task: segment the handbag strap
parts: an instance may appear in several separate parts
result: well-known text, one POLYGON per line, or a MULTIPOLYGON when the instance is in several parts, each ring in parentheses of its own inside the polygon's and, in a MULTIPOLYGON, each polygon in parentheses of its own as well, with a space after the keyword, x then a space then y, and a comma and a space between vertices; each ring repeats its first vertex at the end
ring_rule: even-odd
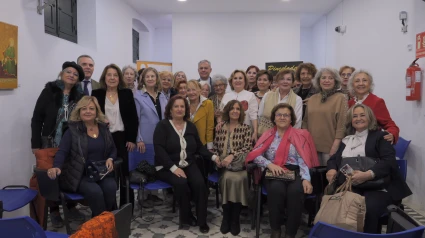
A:
POLYGON ((352 192, 352 177, 350 176, 348 176, 346 180, 342 185, 338 187, 335 193, 336 193, 342 192, 343 194, 341 195, 344 195, 346 191, 352 192))

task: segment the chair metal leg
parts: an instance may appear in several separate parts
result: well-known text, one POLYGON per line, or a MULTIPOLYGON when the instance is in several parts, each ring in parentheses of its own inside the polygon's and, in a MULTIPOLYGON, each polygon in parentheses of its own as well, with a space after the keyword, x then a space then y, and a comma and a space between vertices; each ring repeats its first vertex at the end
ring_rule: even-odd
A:
POLYGON ((255 193, 254 197, 253 206, 251 210, 251 230, 254 230, 256 226, 255 227, 256 221, 255 223, 256 219, 257 202, 257 197, 256 195, 258 190, 258 186, 253 185, 255 186, 254 189, 254 195, 255 193))
POLYGON ((175 194, 173 194, 172 210, 173 213, 177 212, 176 211, 176 201, 175 194))
POLYGON ((0 200, 0 220, 3 216, 3 201, 0 200))
POLYGON ((219 187, 218 182, 215 186, 216 191, 215 196, 216 194, 216 208, 219 209, 219 193, 218 195, 219 191, 219 187))
POLYGON ((257 196, 257 203, 256 220, 256 238, 259 238, 260 226, 261 207, 261 191, 262 189, 260 184, 258 189, 257 196))
POLYGON ((65 198, 63 194, 63 193, 60 194, 61 198, 61 201, 63 209, 64 217, 64 221, 66 228, 67 234, 70 235, 72 234, 72 230, 70 226, 70 224, 68 218, 69 211, 67 207, 65 198))

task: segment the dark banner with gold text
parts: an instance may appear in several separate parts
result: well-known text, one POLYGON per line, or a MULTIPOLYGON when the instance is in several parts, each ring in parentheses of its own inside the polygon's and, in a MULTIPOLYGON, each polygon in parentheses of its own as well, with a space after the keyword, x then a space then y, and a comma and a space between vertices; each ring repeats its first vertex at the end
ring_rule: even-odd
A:
POLYGON ((284 69, 291 69, 295 71, 296 71, 297 67, 300 63, 303 63, 303 61, 293 61, 289 62, 275 62, 267 63, 265 64, 265 68, 271 72, 272 72, 273 76, 274 76, 280 71, 284 69))

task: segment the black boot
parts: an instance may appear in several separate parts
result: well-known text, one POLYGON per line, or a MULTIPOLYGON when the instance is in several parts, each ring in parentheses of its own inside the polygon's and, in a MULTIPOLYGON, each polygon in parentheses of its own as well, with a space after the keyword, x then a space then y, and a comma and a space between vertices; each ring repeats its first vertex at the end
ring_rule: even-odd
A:
POLYGON ((223 213, 222 224, 221 222, 220 230, 222 234, 226 234, 230 231, 231 217, 231 205, 229 202, 228 204, 224 204, 222 205, 223 213))
POLYGON ((242 204, 240 203, 234 203, 232 204, 231 215, 231 233, 233 236, 237 236, 240 232, 240 215, 242 207, 242 204))

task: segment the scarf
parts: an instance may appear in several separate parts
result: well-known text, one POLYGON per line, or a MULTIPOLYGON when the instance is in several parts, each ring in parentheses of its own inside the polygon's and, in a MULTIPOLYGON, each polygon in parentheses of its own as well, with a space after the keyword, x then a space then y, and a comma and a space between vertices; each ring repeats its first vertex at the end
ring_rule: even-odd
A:
MULTIPOLYGON (((295 93, 291 88, 290 91, 288 94, 288 98, 287 103, 293 107, 294 109, 296 105, 296 103, 297 94, 295 94, 295 93)), ((280 99, 279 100, 280 102, 280 99)))
MULTIPOLYGON (((295 148, 308 167, 311 168, 319 165, 317 154, 313 141, 310 135, 307 130, 301 129, 296 129, 289 126, 285 132, 283 137, 276 151, 274 161, 273 163, 281 167, 283 167, 286 163, 289 152, 290 146, 291 144, 295 146, 295 148)), ((271 129, 267 131, 260 137, 255 146, 253 150, 247 155, 245 163, 249 163, 259 156, 265 153, 269 148, 274 139, 277 130, 276 126, 271 129)))
POLYGON ((328 98, 334 94, 338 92, 340 92, 340 90, 338 89, 334 89, 336 88, 329 90, 323 90, 320 92, 322 97, 321 100, 322 103, 326 102, 327 98, 328 98))
POLYGON ((187 156, 186 149, 187 143, 183 135, 185 134, 187 123, 185 123, 184 127, 182 131, 183 132, 179 132, 174 125, 171 119, 169 121, 173 128, 176 132, 179 137, 181 149, 180 156, 179 166, 180 168, 184 168, 188 166, 189 165, 187 161, 186 160, 187 156))

